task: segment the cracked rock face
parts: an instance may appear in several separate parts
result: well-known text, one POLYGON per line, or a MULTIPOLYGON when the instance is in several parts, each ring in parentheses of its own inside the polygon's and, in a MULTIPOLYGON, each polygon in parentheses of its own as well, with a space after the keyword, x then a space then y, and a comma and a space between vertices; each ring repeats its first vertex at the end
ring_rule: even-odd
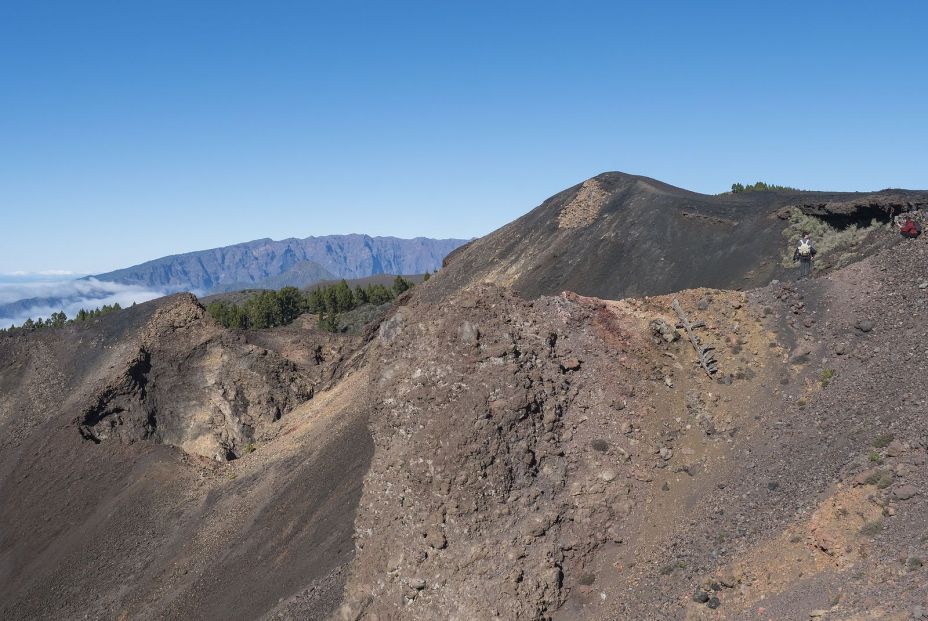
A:
MULTIPOLYGON (((376 386, 372 386, 370 423, 377 454, 367 477, 356 528, 357 552, 342 614, 345 618, 392 618, 403 607, 409 618, 546 618, 565 600, 565 575, 577 576, 589 553, 605 542, 609 524, 628 489, 618 478, 629 466, 611 464, 601 451, 588 463, 579 463, 568 445, 583 445, 583 454, 589 454, 590 439, 573 439, 573 430, 563 428, 566 415, 592 407, 611 412, 611 403, 622 402, 627 388, 621 380, 596 391, 576 394, 583 377, 603 371, 603 344, 578 327, 590 319, 590 308, 560 297, 529 303, 495 287, 479 287, 417 321, 423 309, 409 306, 384 323, 374 349, 376 386)), ((597 447, 611 446, 600 438, 597 447)))
POLYGON ((299 373, 294 364, 273 352, 245 343, 211 325, 202 308, 192 299, 182 298, 180 302, 157 312, 146 327, 136 353, 123 363, 122 370, 96 390, 84 408, 78 425, 83 437, 93 442, 120 441, 127 443, 149 441, 176 446, 189 453, 222 461, 238 457, 254 442, 266 435, 268 426, 294 407, 312 397, 312 387, 299 373))

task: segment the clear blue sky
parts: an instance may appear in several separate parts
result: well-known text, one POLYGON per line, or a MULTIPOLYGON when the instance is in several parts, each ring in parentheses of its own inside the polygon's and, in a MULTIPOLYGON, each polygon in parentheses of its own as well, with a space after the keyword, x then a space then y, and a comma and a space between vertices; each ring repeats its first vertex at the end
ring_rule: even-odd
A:
POLYGON ((921 2, 421 2, 0 1, 0 272, 58 270, 98 272, 169 254, 260 238, 362 232, 376 235, 461 237, 480 236, 517 217, 557 191, 605 170, 623 170, 707 193, 723 191, 734 181, 764 180, 812 189, 871 190, 889 186, 928 188, 928 4, 921 2))

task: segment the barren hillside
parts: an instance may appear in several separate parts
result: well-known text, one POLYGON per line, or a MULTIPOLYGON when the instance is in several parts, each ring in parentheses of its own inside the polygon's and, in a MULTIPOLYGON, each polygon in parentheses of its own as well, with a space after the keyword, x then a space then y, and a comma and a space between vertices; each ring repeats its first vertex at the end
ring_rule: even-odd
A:
POLYGON ((360 336, 323 333, 307 315, 288 327, 233 332, 213 323, 193 296, 174 296, 59 330, 0 334, 0 613, 4 619, 808 619, 918 619, 928 611, 928 418, 928 323, 928 243, 904 240, 883 223, 893 214, 925 205, 925 193, 697 195, 639 177, 609 173, 567 190, 518 221, 458 251, 436 277, 416 287, 360 336), (829 241, 816 279, 794 283, 782 256, 796 224, 818 224, 829 241), (673 308, 674 300, 718 361, 718 373, 706 374, 673 308))
POLYGON ((513 288, 524 296, 553 295, 567 290, 608 299, 668 293, 699 286, 733 289, 757 287, 789 274, 779 260, 788 242, 782 234, 789 224, 791 208, 841 228, 870 225, 874 218, 885 223, 897 212, 928 207, 928 193, 892 190, 873 193, 799 192, 751 192, 717 195, 698 194, 645 177, 612 172, 593 177, 546 200, 531 212, 496 231, 452 252, 445 263, 455 269, 445 270, 439 290, 444 296, 478 282, 490 282, 513 288))
POLYGON ((352 554, 352 516, 372 450, 363 409, 351 406, 356 395, 363 395, 364 371, 352 371, 351 355, 362 339, 327 335, 313 329, 311 319, 271 332, 234 334, 214 324, 191 295, 178 295, 63 330, 0 337, 0 579, 0 616, 6 619, 254 619, 303 589, 317 619, 339 601, 345 564, 352 554))
POLYGON ((927 556, 926 389, 918 379, 926 374, 928 328, 921 320, 928 305, 925 244, 902 245, 816 282, 774 285, 744 293, 702 289, 618 302, 566 295, 525 301, 495 286, 480 286, 427 311, 416 300, 381 328, 375 375, 381 379, 369 419, 376 447, 357 518, 357 547, 344 611, 345 618, 776 619, 828 618, 907 619, 928 595, 922 563, 927 556), (712 379, 703 372, 687 339, 664 328, 675 323, 674 298, 694 321, 704 321, 703 341, 716 347, 720 370, 712 379))

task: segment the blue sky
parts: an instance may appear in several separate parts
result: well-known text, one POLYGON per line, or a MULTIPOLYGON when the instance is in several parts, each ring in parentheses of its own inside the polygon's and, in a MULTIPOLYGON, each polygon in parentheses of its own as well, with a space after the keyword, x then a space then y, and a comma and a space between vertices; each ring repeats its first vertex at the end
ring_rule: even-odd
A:
POLYGON ((377 235, 467 237, 485 234, 529 210, 549 195, 600 172, 621 169, 707 193, 722 192, 734 181, 764 180, 811 189, 872 190, 890 186, 928 188, 928 43, 924 36, 928 5, 918 2, 563 2, 218 2, 0 2, 0 273, 52 270, 99 272, 170 254, 254 239, 359 232, 377 235))

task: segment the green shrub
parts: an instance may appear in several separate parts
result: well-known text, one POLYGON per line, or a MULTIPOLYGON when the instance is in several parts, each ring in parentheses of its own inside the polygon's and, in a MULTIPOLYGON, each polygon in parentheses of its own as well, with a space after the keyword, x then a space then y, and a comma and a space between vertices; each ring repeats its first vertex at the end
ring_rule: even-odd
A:
POLYGON ((761 181, 758 181, 753 184, 749 184, 733 183, 731 187, 732 193, 753 192, 778 191, 782 191, 797 192, 802 191, 792 187, 766 183, 761 181))
POLYGON ((881 532, 883 528, 882 520, 877 519, 877 520, 866 522, 862 527, 860 531, 861 535, 869 537, 873 537, 881 532))
POLYGON ((394 280, 392 288, 394 295, 398 296, 412 287, 412 283, 405 279, 401 276, 397 276, 394 280))
POLYGON ((894 435, 890 433, 884 433, 879 435, 873 440, 872 445, 873 447, 878 449, 887 447, 894 439, 894 435))
POLYGON ((893 474, 890 470, 882 469, 872 473, 865 479, 864 484, 875 485, 880 489, 884 489, 890 486, 893 481, 893 474))
POLYGON ((318 286, 305 293, 294 287, 285 287, 278 291, 263 291, 253 294, 241 304, 219 300, 209 303, 206 308, 211 317, 220 324, 228 328, 239 329, 261 329, 290 324, 305 311, 319 315, 319 328, 332 332, 339 332, 337 316, 368 304, 378 306, 392 301, 396 296, 412 287, 413 283, 397 275, 390 289, 382 284, 372 284, 365 287, 357 286, 352 290, 345 279, 333 285, 318 286))
POLYGON ((794 267, 796 263, 793 257, 796 244, 800 238, 803 232, 808 232, 813 240, 817 252, 816 259, 820 263, 826 259, 835 267, 841 266, 850 261, 849 255, 839 251, 852 248, 861 242, 873 231, 883 226, 879 220, 873 219, 867 227, 849 226, 843 229, 832 227, 823 219, 805 214, 797 208, 793 208, 790 213, 789 223, 782 233, 788 241, 782 257, 782 263, 784 267, 794 267))
POLYGON ((339 331, 338 321, 337 316, 334 310, 330 310, 327 312, 320 311, 319 315, 318 324, 317 324, 319 328, 325 331, 334 333, 339 331))
MULTIPOLYGON (((55 312, 45 319, 39 318, 35 319, 29 318, 22 323, 19 329, 29 331, 47 328, 61 328, 75 323, 97 318, 115 312, 123 310, 119 303, 115 303, 111 305, 104 305, 98 308, 89 310, 84 309, 80 309, 73 319, 69 319, 64 311, 55 312)), ((0 329, 0 332, 12 331, 18 329, 12 324, 9 329, 0 329)))

